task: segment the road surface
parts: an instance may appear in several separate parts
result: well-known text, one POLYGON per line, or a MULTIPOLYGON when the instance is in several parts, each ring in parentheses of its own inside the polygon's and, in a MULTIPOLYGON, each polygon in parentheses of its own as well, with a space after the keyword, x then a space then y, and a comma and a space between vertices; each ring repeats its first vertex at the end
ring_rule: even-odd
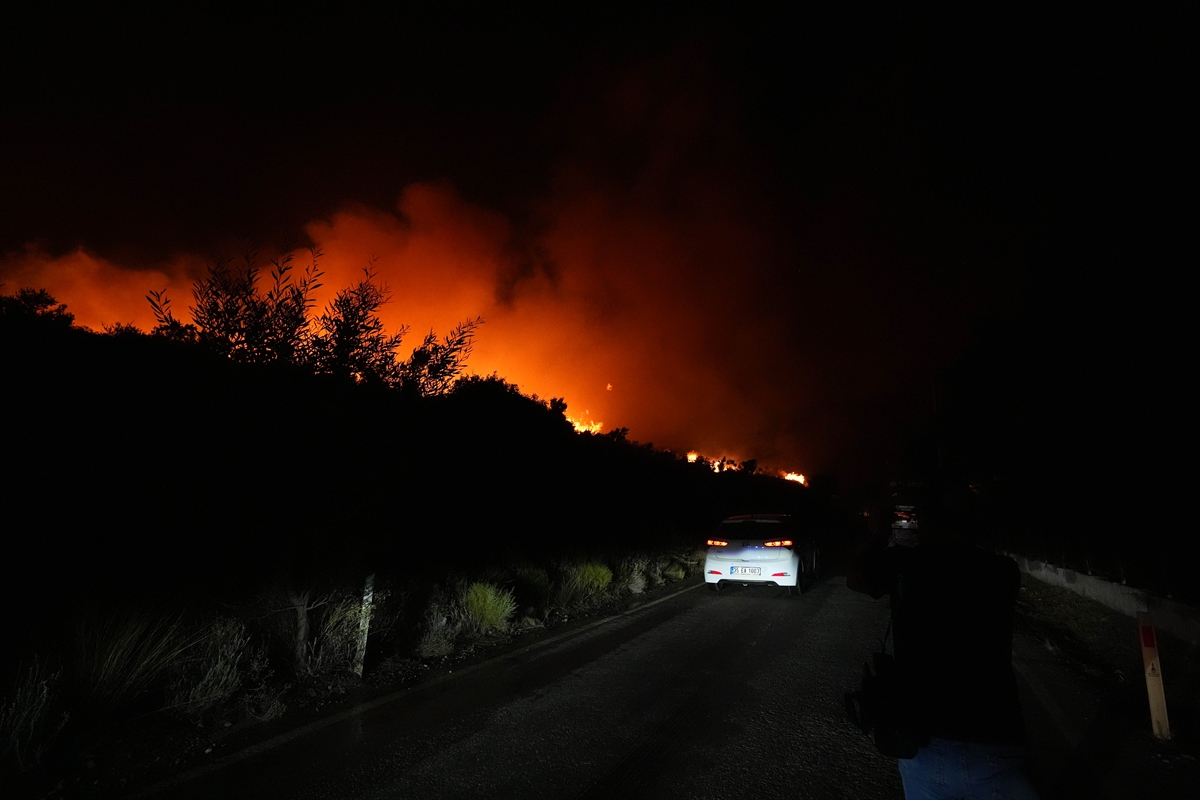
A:
MULTIPOLYGON (((405 798, 681 798, 799 798, 815 800, 900 800, 903 795, 895 762, 882 756, 845 719, 841 695, 856 684, 873 643, 886 629, 889 604, 846 590, 844 578, 834 576, 792 599, 785 590, 736 588, 714 595, 698 584, 622 615, 598 621, 277 736, 137 793, 136 797, 277 800, 401 800, 405 798)), ((1031 741, 1031 766, 1044 798, 1135 798, 1153 785, 1156 800, 1193 797, 1200 782, 1200 764, 1149 737, 1126 700, 1099 695, 1085 677, 1035 639, 1019 631, 1014 644, 1014 660, 1031 741)))
POLYGON ((845 721, 841 694, 855 684, 872 638, 882 634, 887 622, 887 605, 846 590, 842 579, 833 578, 792 599, 784 590, 735 588, 716 595, 699 586, 561 639, 490 661, 430 686, 418 687, 395 698, 251 754, 234 755, 219 767, 158 788, 144 796, 270 800, 331 798, 726 798, 739 797, 892 800, 903 797, 896 767, 845 721))

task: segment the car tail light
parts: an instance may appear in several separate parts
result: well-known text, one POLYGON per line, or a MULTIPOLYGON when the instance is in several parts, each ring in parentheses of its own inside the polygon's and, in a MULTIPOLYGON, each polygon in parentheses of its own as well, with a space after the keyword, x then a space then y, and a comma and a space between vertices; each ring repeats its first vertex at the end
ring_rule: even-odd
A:
POLYGON ((790 577, 790 573, 784 572, 783 572, 772 573, 772 577, 790 577))
POLYGON ((724 574, 721 571, 717 570, 709 570, 707 574, 720 575, 724 574))
POLYGON ((707 539, 707 546, 727 546, 729 541, 719 539, 707 539))
POLYGON ((789 547, 793 546, 793 540, 784 539, 782 540, 776 540, 766 541, 762 544, 767 547, 789 547))

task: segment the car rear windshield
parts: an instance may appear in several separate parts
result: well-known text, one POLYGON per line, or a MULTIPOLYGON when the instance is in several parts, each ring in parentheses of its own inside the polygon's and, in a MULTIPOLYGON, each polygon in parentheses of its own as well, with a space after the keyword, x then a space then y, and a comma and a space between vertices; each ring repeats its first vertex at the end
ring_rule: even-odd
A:
POLYGON ((796 539, 798 533, 796 525, 792 523, 774 520, 739 520, 722 522, 720 528, 720 536, 727 538, 764 539, 787 538, 796 539))

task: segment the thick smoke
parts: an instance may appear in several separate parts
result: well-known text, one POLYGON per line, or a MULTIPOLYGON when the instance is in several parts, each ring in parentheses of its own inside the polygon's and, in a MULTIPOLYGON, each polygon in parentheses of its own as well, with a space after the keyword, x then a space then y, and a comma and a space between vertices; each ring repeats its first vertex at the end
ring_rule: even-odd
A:
MULTIPOLYGON (((498 373, 532 395, 566 398, 570 416, 630 429, 629 437, 682 453, 693 448, 712 458, 755 459, 770 470, 810 472, 822 438, 816 431, 837 421, 813 422, 812 364, 805 354, 812 325, 794 307, 797 248, 768 210, 749 149, 731 121, 737 111, 702 70, 666 63, 634 71, 557 118, 550 127, 570 144, 559 149, 550 184, 516 216, 471 203, 448 182, 404 186, 393 209, 351 204, 304 226, 326 276, 319 306, 370 268, 393 297, 382 315, 389 328, 410 325, 409 341, 415 344, 429 329, 441 334, 467 318, 484 317, 469 367, 478 374, 498 373)), ((203 271, 204 259, 189 254, 149 271, 132 271, 82 251, 54 259, 32 250, 7 256, 2 270, 7 292, 24 285, 45 287, 75 313, 78 322, 95 328, 116 322, 153 326, 145 292, 166 288, 180 317, 186 317, 191 281, 203 271)), ((297 252, 295 264, 303 270, 308 253, 297 252)))
POLYGON ((98 331, 113 325, 132 325, 148 331, 156 321, 145 296, 151 291, 164 291, 174 302, 178 316, 184 316, 193 280, 204 273, 205 260, 193 255, 183 255, 153 269, 131 270, 83 248, 59 257, 54 257, 32 246, 19 253, 10 253, 0 258, 0 292, 11 293, 23 287, 45 289, 59 301, 66 303, 77 324, 98 331))

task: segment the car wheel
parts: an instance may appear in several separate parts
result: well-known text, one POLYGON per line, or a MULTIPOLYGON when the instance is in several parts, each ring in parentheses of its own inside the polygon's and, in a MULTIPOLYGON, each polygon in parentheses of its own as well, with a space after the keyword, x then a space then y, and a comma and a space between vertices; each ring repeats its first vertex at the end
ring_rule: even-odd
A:
POLYGON ((718 582, 714 583, 706 583, 708 590, 712 592, 721 592, 721 584, 718 582))
POLYGON ((787 587, 789 596, 795 597, 800 595, 802 591, 802 576, 798 578, 796 585, 787 587))
POLYGON ((802 567, 800 579, 798 582, 798 591, 802 591, 808 588, 816 579, 816 554, 812 553, 809 557, 805 559, 804 566, 802 567))

